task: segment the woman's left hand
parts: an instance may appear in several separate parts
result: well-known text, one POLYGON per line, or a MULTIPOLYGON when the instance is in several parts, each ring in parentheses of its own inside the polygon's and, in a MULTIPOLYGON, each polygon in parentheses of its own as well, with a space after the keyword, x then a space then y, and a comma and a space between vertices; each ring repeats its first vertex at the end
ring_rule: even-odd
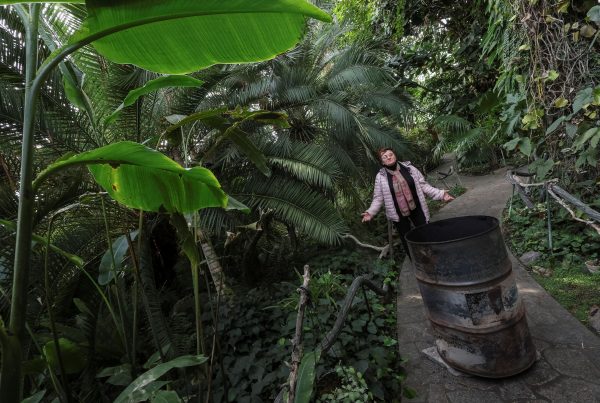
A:
POLYGON ((449 202, 455 199, 452 195, 451 196, 447 190, 444 190, 444 195, 442 200, 445 202, 449 202))

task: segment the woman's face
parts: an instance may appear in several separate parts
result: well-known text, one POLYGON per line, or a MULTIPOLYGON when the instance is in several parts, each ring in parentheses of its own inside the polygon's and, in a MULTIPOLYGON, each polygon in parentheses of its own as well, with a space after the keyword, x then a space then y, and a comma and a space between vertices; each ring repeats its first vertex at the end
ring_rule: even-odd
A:
POLYGON ((381 161, 383 165, 392 165, 396 163, 396 157, 393 151, 389 150, 388 150, 383 153, 380 156, 381 161))

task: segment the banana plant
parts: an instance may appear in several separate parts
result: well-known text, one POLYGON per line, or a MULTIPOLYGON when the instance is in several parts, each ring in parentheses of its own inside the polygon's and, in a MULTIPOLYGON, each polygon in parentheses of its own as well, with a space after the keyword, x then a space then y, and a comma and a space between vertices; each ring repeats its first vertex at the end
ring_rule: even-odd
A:
MULTIPOLYGON (((40 35, 40 11, 43 1, 33 1, 26 7, 22 1, 4 0, 0 5, 10 5, 18 8, 26 30, 25 106, 24 110, 18 217, 10 320, 8 326, 0 325, 0 341, 2 345, 2 367, 0 375, 0 396, 5 403, 20 402, 22 398, 22 344, 25 336, 26 300, 29 272, 35 192, 33 178, 34 143, 33 138, 37 101, 42 87, 52 71, 74 52, 90 44, 102 55, 113 62, 133 64, 154 72, 169 74, 185 74, 219 63, 240 63, 266 60, 294 46, 304 33, 306 16, 329 22, 331 16, 304 0, 238 0, 227 2, 216 0, 195 1, 175 0, 166 2, 139 0, 122 0, 118 2, 107 2, 103 0, 66 0, 61 3, 85 3, 88 15, 82 28, 64 45, 55 49, 38 69, 37 46, 40 35)), ((144 169, 137 165, 132 168, 127 164, 121 166, 118 158, 105 157, 105 160, 94 160, 92 171, 94 175, 110 182, 113 168, 135 179, 126 183, 133 186, 144 169)), ((201 198, 221 198, 221 204, 226 196, 205 189, 196 191, 201 198)), ((178 207, 175 200, 157 204, 166 209, 178 207)), ((124 190, 112 187, 113 195, 124 190)), ((189 189, 182 185, 180 192, 189 189)))

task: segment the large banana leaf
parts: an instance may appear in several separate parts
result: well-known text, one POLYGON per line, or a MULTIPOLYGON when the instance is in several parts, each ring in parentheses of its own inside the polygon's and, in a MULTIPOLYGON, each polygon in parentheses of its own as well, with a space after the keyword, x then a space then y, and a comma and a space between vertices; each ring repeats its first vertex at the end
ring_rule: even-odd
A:
POLYGON ((331 16, 305 0, 172 0, 168 1, 154 0, 122 0, 118 1, 86 0, 88 16, 81 31, 72 38, 72 42, 77 42, 104 32, 113 34, 94 41, 93 45, 103 55, 114 62, 134 64, 148 70, 163 73, 189 73, 217 63, 239 63, 266 60, 293 47, 300 39, 305 29, 305 16, 330 22, 331 16))
POLYGON ((128 207, 156 212, 189 212, 208 207, 227 207, 227 197, 221 188, 219 183, 210 170, 201 167, 185 168, 161 153, 137 143, 125 141, 113 144, 67 158, 60 159, 41 172, 34 183, 34 189, 38 189, 42 181, 49 175, 57 171, 78 165, 87 165, 94 178, 109 194, 114 199, 128 207))

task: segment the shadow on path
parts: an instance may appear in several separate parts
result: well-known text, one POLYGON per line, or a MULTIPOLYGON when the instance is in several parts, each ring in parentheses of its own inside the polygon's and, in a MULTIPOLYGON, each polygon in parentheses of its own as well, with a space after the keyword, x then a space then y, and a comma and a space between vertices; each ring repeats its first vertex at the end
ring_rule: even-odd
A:
MULTIPOLYGON (((397 303, 398 345, 401 356, 409 360, 405 365, 408 377, 404 385, 416 389, 417 397, 410 402, 454 403, 529 402, 600 402, 600 339, 557 303, 524 269, 515 258, 511 257, 520 295, 525 304, 528 323, 536 348, 541 354, 540 359, 528 370, 513 377, 497 380, 466 376, 454 376, 441 366, 429 360, 421 351, 434 345, 435 338, 431 331, 410 262, 405 259, 399 278, 399 287, 397 303)), ((506 170, 502 169, 489 175, 471 177, 461 176, 461 180, 467 189, 467 193, 445 206, 433 217, 432 221, 464 215, 487 215, 501 218, 502 211, 511 194, 511 185, 504 179, 506 170)))

